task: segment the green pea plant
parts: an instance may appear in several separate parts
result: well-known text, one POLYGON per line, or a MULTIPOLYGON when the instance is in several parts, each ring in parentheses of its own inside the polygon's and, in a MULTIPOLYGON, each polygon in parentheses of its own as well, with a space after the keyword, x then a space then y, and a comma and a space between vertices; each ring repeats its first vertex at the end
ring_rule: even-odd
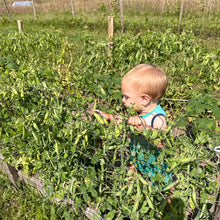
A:
POLYGON ((219 175, 219 158, 213 147, 219 146, 219 104, 213 93, 219 88, 219 52, 215 51, 211 53, 193 36, 184 32, 180 35, 175 35, 169 30, 163 33, 150 31, 137 35, 127 34, 114 38, 113 57, 108 57, 107 48, 85 36, 82 53, 77 56, 72 55, 74 43, 69 39, 63 40, 56 34, 28 34, 24 35, 12 34, 2 37, 0 44, 0 150, 6 161, 29 176, 36 176, 43 181, 49 198, 70 199, 74 204, 73 218, 81 218, 86 207, 91 207, 102 219, 122 219, 126 218, 135 219, 186 219, 190 217, 194 219, 207 219, 213 215, 211 208, 216 203, 215 198, 219 184, 216 179, 219 175), (166 131, 146 130, 141 133, 153 144, 157 144, 160 139, 164 145, 156 162, 159 168, 164 161, 168 166, 167 171, 171 173, 173 181, 165 185, 163 173, 157 173, 151 182, 147 176, 134 172, 128 171, 129 161, 129 132, 138 133, 133 127, 129 127, 126 122, 131 112, 123 108, 121 98, 120 83, 121 79, 126 72, 139 63, 148 63, 160 66, 166 71, 169 78, 169 86, 165 97, 160 101, 168 115, 168 127, 166 131), (110 123, 98 115, 93 113, 93 109, 99 109, 114 114, 121 114, 123 119, 121 124, 110 123), (181 134, 174 133, 174 129, 184 130, 181 134), (168 200, 172 200, 168 208, 168 200))

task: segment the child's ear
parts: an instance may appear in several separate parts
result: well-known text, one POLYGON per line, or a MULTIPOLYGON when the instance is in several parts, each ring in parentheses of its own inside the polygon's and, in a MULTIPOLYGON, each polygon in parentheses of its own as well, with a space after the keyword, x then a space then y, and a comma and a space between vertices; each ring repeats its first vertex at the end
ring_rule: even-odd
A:
POLYGON ((144 106, 151 102, 152 99, 151 96, 147 95, 148 94, 144 94, 141 96, 142 100, 142 105, 144 105, 144 106))

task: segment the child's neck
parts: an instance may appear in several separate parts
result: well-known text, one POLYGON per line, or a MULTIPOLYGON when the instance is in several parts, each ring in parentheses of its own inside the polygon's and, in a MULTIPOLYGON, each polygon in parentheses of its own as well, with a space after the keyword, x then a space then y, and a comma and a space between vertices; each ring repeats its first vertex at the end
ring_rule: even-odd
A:
POLYGON ((150 101, 152 102, 148 103, 148 105, 143 108, 142 111, 139 112, 140 117, 141 116, 149 113, 155 109, 158 105, 158 101, 150 101))

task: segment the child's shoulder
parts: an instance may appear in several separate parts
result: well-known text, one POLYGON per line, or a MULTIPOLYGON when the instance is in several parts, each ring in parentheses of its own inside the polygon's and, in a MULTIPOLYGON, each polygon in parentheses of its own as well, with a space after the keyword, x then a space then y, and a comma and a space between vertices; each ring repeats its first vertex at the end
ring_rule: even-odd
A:
POLYGON ((162 108, 159 103, 156 108, 154 108, 151 112, 147 114, 142 116, 142 117, 145 121, 147 125, 151 126, 153 128, 157 128, 162 129, 166 128, 167 125, 166 120, 167 115, 163 108, 162 108))
POLYGON ((157 115, 162 115, 167 116, 166 112, 164 110, 159 103, 157 106, 153 111, 154 114, 157 115))

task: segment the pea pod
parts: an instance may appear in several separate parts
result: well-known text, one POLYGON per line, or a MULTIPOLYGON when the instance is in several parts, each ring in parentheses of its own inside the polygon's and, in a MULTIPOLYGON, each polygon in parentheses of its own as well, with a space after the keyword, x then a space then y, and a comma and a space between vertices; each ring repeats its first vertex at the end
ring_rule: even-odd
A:
POLYGON ((94 112, 94 115, 96 119, 97 119, 100 124, 107 124, 107 121, 103 119, 100 115, 94 112))
POLYGON ((153 209, 154 209, 154 208, 153 204, 151 200, 147 195, 146 197, 147 201, 150 208, 153 209))
POLYGON ((178 181, 175 182, 170 184, 163 189, 164 192, 169 190, 173 187, 178 184, 178 181))
POLYGON ((135 203, 132 210, 132 213, 136 212, 137 208, 138 210, 139 203, 139 199, 136 199, 135 203))
POLYGON ((127 194, 128 195, 132 192, 134 183, 133 182, 129 185, 128 189, 127 194))
POLYGON ((144 185, 149 185, 147 181, 145 180, 144 179, 140 174, 139 179, 144 185))
POLYGON ((38 131, 39 131, 39 129, 36 123, 33 123, 33 127, 38 131))
POLYGON ((32 134, 35 140, 38 141, 38 138, 36 134, 32 131, 32 134))
POLYGON ((100 86, 100 91, 103 96, 106 96, 106 93, 104 89, 102 89, 104 88, 100 86))

